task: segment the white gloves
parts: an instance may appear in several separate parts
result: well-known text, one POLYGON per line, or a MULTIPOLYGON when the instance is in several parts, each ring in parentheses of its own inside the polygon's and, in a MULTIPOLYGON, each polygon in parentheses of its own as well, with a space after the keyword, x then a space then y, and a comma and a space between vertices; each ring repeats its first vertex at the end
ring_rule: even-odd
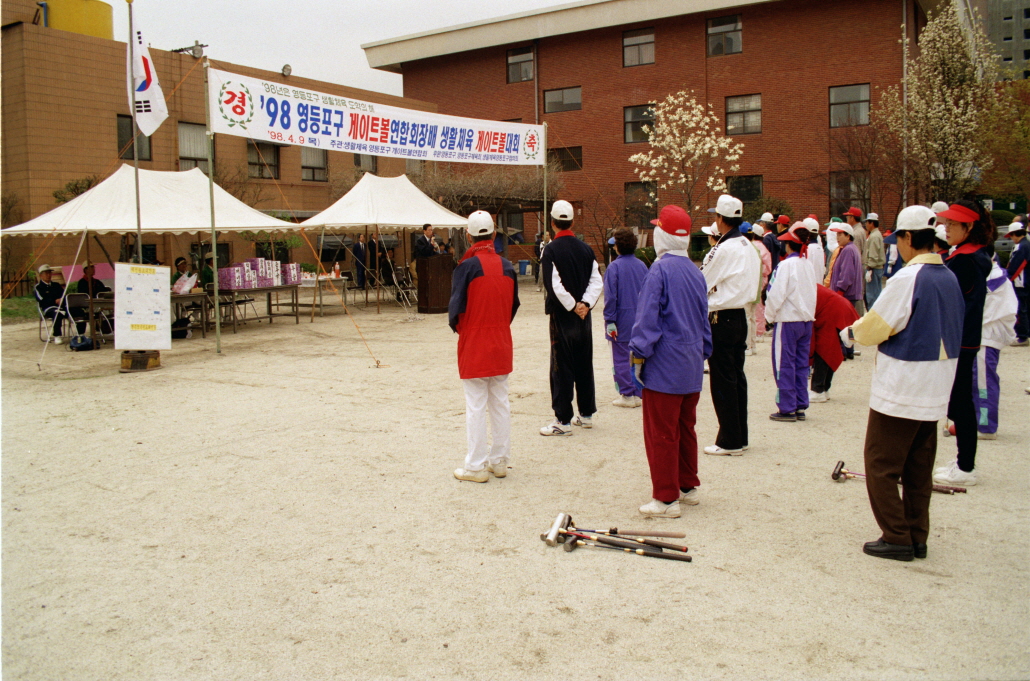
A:
POLYGON ((846 328, 841 330, 839 335, 843 343, 846 347, 850 348, 854 346, 854 339, 851 332, 851 327, 846 328))

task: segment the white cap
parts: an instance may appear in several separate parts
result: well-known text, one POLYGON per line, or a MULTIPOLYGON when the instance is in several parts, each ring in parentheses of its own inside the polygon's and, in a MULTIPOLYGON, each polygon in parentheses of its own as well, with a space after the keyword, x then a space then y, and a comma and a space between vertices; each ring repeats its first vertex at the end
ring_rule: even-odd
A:
POLYGON ((943 242, 947 242, 946 226, 942 223, 935 226, 935 238, 943 242))
POLYGON ((553 219, 560 220, 574 220, 573 206, 568 202, 563 200, 558 200, 553 203, 550 215, 553 219))
POLYGON ((739 199, 727 194, 722 194, 719 197, 715 208, 708 209, 708 212, 714 212, 725 217, 742 217, 743 204, 739 199))
POLYGON ((921 205, 915 205, 904 208, 898 215, 897 220, 897 231, 916 231, 926 229, 935 229, 937 220, 934 210, 921 205))
POLYGON ((1006 231, 1006 234, 1010 234, 1019 231, 1024 231, 1028 228, 1019 222, 1014 222, 1009 225, 1006 231))
POLYGON ((773 222, 775 218, 773 216, 770 212, 764 212, 759 219, 760 222, 769 222, 769 223, 773 222))
POLYGON ((865 220, 868 221, 879 221, 879 217, 877 213, 868 213, 866 216, 865 220))
POLYGON ((39 275, 40 274, 45 273, 43 272, 53 271, 53 267, 52 269, 48 264, 43 264, 41 265, 40 265, 37 271, 39 275))
POLYGON ((935 214, 948 210, 948 204, 942 201, 934 202, 930 208, 935 214))
POLYGON ((806 218, 801 221, 804 228, 813 233, 813 234, 817 234, 819 231, 819 225, 818 221, 812 218, 806 218))
POLYGON ((845 233, 852 237, 854 236, 854 232, 852 226, 847 223, 834 223, 829 227, 828 231, 832 232, 845 233))
POLYGON ((765 235, 765 231, 764 227, 760 224, 761 220, 752 225, 752 232, 758 237, 762 237, 765 235))
POLYGON ((721 236, 716 223, 711 224, 713 225, 702 227, 701 231, 707 235, 712 236, 717 238, 721 236))
POLYGON ((488 235, 494 232, 495 228, 493 220, 488 212, 480 210, 472 213, 468 219, 467 231, 472 236, 483 236, 488 235))

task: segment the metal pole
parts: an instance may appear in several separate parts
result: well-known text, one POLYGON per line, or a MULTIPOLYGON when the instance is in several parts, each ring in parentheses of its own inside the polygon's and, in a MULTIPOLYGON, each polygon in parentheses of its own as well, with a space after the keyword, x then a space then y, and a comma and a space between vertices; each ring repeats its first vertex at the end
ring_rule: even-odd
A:
POLYGON ((131 114, 132 121, 134 172, 136 208, 137 236, 137 262, 142 265, 142 238, 139 181, 139 161, 138 148, 139 130, 136 123, 135 79, 131 71, 134 67, 135 59, 134 49, 135 39, 133 32, 132 0, 127 0, 129 16, 129 30, 130 70, 131 114))
POLYGON ((543 180, 543 208, 542 212, 543 226, 543 231, 547 231, 549 224, 547 217, 547 183, 548 177, 547 172, 549 163, 547 147, 547 123, 542 124, 544 129, 543 140, 544 159, 543 180))
MULTIPOLYGON (((209 84, 208 83, 209 60, 205 57, 204 62, 204 88, 205 116, 207 127, 207 156, 209 187, 209 194, 211 221, 211 251, 213 259, 214 271, 213 283, 215 327, 216 333, 216 353, 221 353, 220 338, 220 305, 218 281, 217 237, 215 211, 213 172, 213 133, 211 129, 209 84)), ((204 258, 202 243, 201 244, 201 258, 204 258)))

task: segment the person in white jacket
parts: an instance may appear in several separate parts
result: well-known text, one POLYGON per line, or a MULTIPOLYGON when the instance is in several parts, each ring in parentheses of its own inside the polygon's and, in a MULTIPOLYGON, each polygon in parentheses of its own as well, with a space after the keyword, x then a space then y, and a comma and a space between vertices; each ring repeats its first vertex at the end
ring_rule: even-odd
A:
POLYGON ((766 301, 766 320, 775 323, 772 344, 772 360, 774 375, 777 384, 776 401, 778 411, 770 415, 771 420, 785 422, 803 421, 808 404, 807 382, 813 323, 815 318, 817 278, 809 260, 805 256, 810 235, 803 222, 797 222, 777 239, 786 243, 787 256, 773 273, 766 301))
POLYGON ((974 365, 974 378, 973 389, 979 439, 992 440, 997 438, 1000 383, 997 368, 1001 348, 1008 346, 1016 339, 1014 327, 1018 306, 1018 301, 1014 288, 1005 271, 994 261, 987 282, 987 292, 984 308, 981 346, 974 365))

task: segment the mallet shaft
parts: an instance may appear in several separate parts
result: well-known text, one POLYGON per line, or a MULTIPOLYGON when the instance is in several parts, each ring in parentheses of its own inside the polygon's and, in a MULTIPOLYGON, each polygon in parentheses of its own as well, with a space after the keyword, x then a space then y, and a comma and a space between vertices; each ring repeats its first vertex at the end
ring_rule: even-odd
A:
MULTIPOLYGON (((940 493, 951 494, 955 494, 956 492, 963 493, 967 492, 966 488, 953 486, 941 485, 934 483, 932 486, 932 490, 940 493)), ((844 469, 840 473, 849 478, 856 478, 867 479, 867 474, 855 472, 844 469)))
MULTIPOLYGON (((600 535, 604 535, 619 539, 623 539, 636 542, 654 547, 685 552, 689 550, 687 546, 683 545, 678 545, 640 537, 633 535, 614 532, 618 528, 611 528, 608 532, 571 527, 568 529, 576 531, 592 533, 600 535)), ((670 534, 683 534, 681 533, 667 533, 670 534)))
POLYGON ((587 542, 582 540, 576 540, 577 544, 583 546, 592 546, 600 548, 607 548, 632 554, 643 556, 672 560, 677 560, 685 562, 692 562, 692 557, 688 555, 668 554, 659 552, 649 551, 638 548, 622 548, 614 546, 610 546, 600 543, 587 542))

